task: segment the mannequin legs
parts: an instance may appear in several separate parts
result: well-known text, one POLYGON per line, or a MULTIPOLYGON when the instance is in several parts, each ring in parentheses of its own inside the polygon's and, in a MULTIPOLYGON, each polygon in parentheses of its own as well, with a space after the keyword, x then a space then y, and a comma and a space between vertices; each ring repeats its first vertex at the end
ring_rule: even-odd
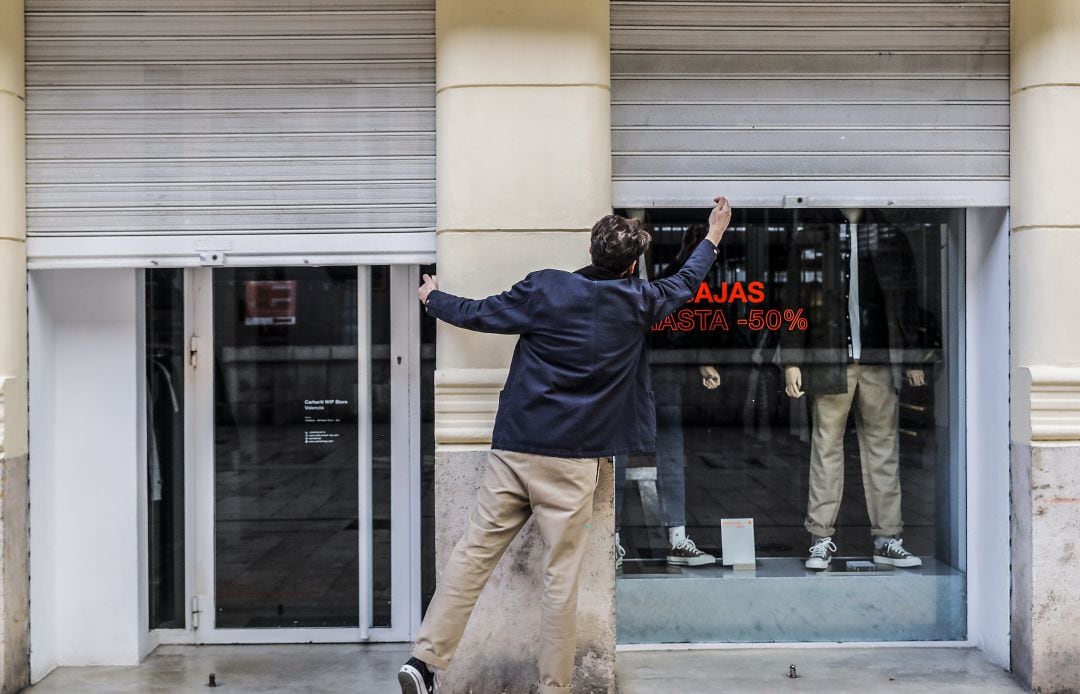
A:
POLYGON ((898 401, 888 366, 853 364, 847 370, 847 393, 816 396, 812 400, 813 423, 808 507, 805 528, 816 537, 831 537, 835 532, 835 526, 843 493, 844 462, 843 441, 848 417, 852 404, 856 404, 856 424, 859 441, 863 480, 872 534, 876 536, 897 536, 902 532, 900 484, 899 480, 898 401))

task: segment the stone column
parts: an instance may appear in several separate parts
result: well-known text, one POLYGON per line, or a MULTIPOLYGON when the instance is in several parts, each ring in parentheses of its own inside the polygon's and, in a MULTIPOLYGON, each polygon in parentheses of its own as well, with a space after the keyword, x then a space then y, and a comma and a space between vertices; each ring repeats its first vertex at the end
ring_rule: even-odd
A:
MULTIPOLYGON (((500 292, 533 270, 550 267, 572 270, 588 263, 588 231, 598 218, 610 211, 610 120, 609 17, 607 0, 547 0, 543 2, 505 2, 501 0, 437 0, 437 260, 440 286, 451 293, 477 298, 500 292)), ((516 338, 472 333, 439 325, 436 383, 436 560, 440 566, 463 531, 483 471, 497 403, 516 338)), ((509 550, 485 590, 445 682, 452 692, 526 692, 537 679, 535 662, 542 574, 540 564, 542 541, 530 522, 509 550)), ((579 603, 577 692, 613 692, 614 643, 613 480, 609 469, 601 475, 579 603)))
POLYGON ((25 197, 25 136, 24 27, 22 0, 0 0, 0 545, 0 656, 2 660, 2 692, 17 692, 28 684, 29 671, 28 630, 29 599, 27 511, 28 505, 26 393, 27 383, 25 197))
POLYGON ((1080 413, 1080 229, 1080 212, 1075 191, 1080 180, 1080 21, 1080 4, 1073 0, 1013 1, 1012 6, 1012 155, 1011 246, 1012 512, 1012 667, 1019 679, 1037 692, 1080 691, 1080 632, 1075 627, 1080 610, 1080 413))

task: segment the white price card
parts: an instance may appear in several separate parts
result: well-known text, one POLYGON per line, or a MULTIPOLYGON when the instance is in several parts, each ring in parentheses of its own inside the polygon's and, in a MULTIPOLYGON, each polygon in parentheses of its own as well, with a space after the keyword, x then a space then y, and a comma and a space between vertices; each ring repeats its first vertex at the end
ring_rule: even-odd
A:
POLYGON ((741 519, 721 519, 721 527, 723 558, 723 565, 728 566, 752 566, 756 565, 754 530, 754 522, 752 518, 743 518, 741 519))

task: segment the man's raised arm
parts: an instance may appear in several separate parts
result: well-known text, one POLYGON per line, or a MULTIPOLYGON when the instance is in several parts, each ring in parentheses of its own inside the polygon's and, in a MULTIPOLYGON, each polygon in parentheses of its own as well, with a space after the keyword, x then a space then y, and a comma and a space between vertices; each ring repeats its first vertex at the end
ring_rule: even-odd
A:
POLYGON ((419 297, 429 313, 437 318, 455 326, 480 332, 504 334, 522 334, 528 332, 531 322, 530 298, 533 290, 533 272, 504 292, 478 300, 467 299, 438 290, 437 278, 424 274, 424 283, 419 289, 419 297))
POLYGON ((714 262, 717 254, 717 248, 730 222, 731 216, 731 208, 726 198, 720 196, 714 199, 716 204, 709 217, 709 230, 704 240, 698 245, 679 271, 671 276, 651 283, 656 296, 650 323, 655 323, 673 312, 690 299, 714 262))

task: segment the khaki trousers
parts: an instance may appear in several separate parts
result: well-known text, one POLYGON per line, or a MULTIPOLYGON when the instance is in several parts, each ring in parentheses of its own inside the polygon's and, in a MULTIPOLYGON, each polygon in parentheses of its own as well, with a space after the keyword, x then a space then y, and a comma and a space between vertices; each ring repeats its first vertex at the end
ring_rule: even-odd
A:
POLYGON ((544 558, 544 584, 539 642, 539 694, 569 693, 573 676, 576 641, 576 622, 579 572, 586 546, 586 537, 601 458, 560 458, 492 449, 478 497, 467 528, 445 564, 411 655, 434 667, 445 669, 454 653, 482 589, 505 550, 530 516, 534 516, 547 548, 544 558))
POLYGON ((813 427, 809 484, 809 497, 805 528, 818 537, 833 536, 843 494, 844 472, 843 441, 851 404, 856 401, 855 417, 860 453, 862 477, 872 536, 900 535, 902 531, 901 506, 901 490, 899 476, 898 399, 889 366, 856 364, 847 366, 847 393, 815 396, 812 403, 813 427))

